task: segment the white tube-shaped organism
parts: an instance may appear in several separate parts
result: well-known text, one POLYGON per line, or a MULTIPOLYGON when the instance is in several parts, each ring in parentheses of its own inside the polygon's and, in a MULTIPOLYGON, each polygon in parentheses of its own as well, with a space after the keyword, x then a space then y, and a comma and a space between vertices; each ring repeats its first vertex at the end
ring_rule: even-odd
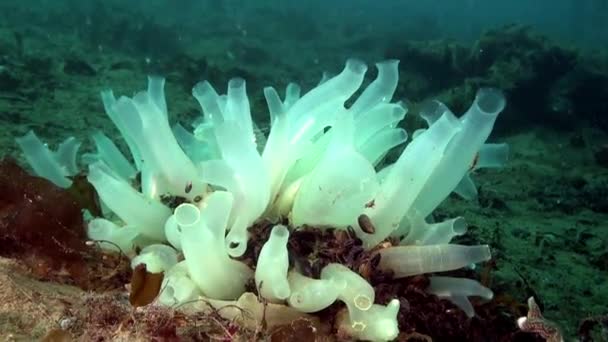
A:
POLYGON ((99 131, 93 133, 92 138, 96 146, 98 158, 111 168, 116 173, 124 179, 129 180, 135 177, 136 171, 135 169, 114 143, 114 142, 101 132, 99 131))
POLYGON ((321 279, 333 281, 344 286, 340 291, 338 298, 342 301, 349 307, 349 312, 352 314, 351 306, 361 311, 366 311, 374 304, 375 294, 373 287, 362 277, 345 266, 337 263, 331 263, 324 267, 321 272, 321 279))
POLYGON ((174 214, 168 219, 165 225, 165 232, 167 239, 176 249, 181 250, 182 229, 186 229, 189 227, 195 222, 199 222, 201 219, 201 212, 197 206, 190 204, 179 205, 174 211, 174 214))
POLYGON ((198 207, 194 205, 189 203, 185 203, 180 205, 175 209, 173 217, 177 226, 183 229, 190 227, 200 221, 201 217, 201 213, 198 207))
POLYGON ((371 163, 375 166, 384 157, 389 150, 401 144, 406 142, 408 136, 406 130, 399 128, 388 128, 379 132, 366 141, 365 143, 358 148, 361 154, 371 163))
POLYGON ((336 301, 341 291, 346 285, 345 280, 325 279, 314 279, 303 275, 296 271, 290 271, 288 275, 288 279, 291 290, 291 294, 288 300, 288 304, 299 311, 309 313, 320 311, 328 307, 336 301))
POLYGON ((166 120, 168 120, 168 113, 164 91, 165 81, 164 77, 154 76, 148 76, 148 85, 147 92, 150 99, 159 110, 166 120))
POLYGON ((385 102, 385 103, 390 102, 397 86, 399 76, 398 71, 399 60, 388 60, 375 64, 378 70, 378 74, 376 78, 362 93, 351 107, 350 110, 354 118, 357 119, 360 115, 373 108, 380 103, 385 102))
POLYGON ((165 222, 171 214, 171 210, 167 207, 155 199, 147 198, 142 194, 137 191, 125 180, 114 174, 106 165, 101 162, 97 162, 89 166, 89 173, 87 177, 88 181, 94 186, 100 198, 106 206, 122 220, 126 225, 135 227, 139 233, 146 237, 156 241, 165 241, 164 226, 165 222))
POLYGON ((433 172, 441 162, 448 145, 460 127, 459 122, 448 115, 442 115, 432 126, 409 143, 399 158, 392 166, 380 187, 381 189, 375 199, 375 205, 364 211, 371 219, 376 229, 375 233, 361 236, 366 246, 371 247, 383 240, 398 228, 403 218, 410 210, 415 200, 429 180, 433 172))
POLYGON ((471 177, 470 173, 463 177, 454 190, 454 192, 463 198, 467 200, 474 200, 478 195, 476 186, 471 177))
POLYGON ((508 160, 509 148, 508 144, 504 143, 496 144, 489 144, 483 144, 479 151, 478 159, 475 165, 474 169, 483 168, 495 168, 504 167, 508 160))
POLYGON ((238 124, 244 131, 250 142, 255 143, 255 138, 253 128, 253 123, 250 110, 250 106, 246 91, 246 81, 241 78, 232 78, 228 83, 226 107, 223 116, 224 121, 232 121, 238 124))
POLYGON ((290 123, 290 143, 296 145, 300 142, 307 142, 327 126, 332 124, 340 109, 344 110, 344 103, 360 86, 368 67, 361 61, 353 59, 349 59, 346 63, 345 67, 341 73, 314 88, 303 96, 286 112, 287 118, 290 123))
POLYGON ((120 114, 115 110, 115 108, 117 101, 112 91, 113 90, 105 90, 101 92, 101 97, 104 107, 106 113, 120 132, 122 136, 125 140, 133 158, 137 170, 142 170, 142 161, 141 154, 133 137, 130 133, 129 129, 125 126, 120 118, 120 114))
POLYGON ((283 102, 283 106, 284 110, 288 110, 292 105, 300 99, 301 93, 301 89, 299 85, 295 83, 291 82, 286 86, 285 97, 285 98, 283 102))
MULTIPOLYGON (((288 143, 289 137, 289 124, 284 113, 279 111, 283 110, 277 95, 276 101, 273 105, 281 107, 272 110, 272 101, 267 95, 267 100, 271 111, 277 111, 272 122, 271 128, 262 154, 262 158, 268 174, 270 189, 270 199, 276 199, 280 190, 286 175, 289 169, 298 156, 288 153, 289 147, 288 143)), ((268 203, 271 205, 274 203, 268 203)))
POLYGON ((331 141, 327 149, 314 169, 305 179, 299 189, 294 201, 292 213, 292 221, 295 226, 306 224, 323 226, 344 227, 354 224, 367 203, 377 191, 378 185, 376 178, 376 173, 371 163, 362 156, 353 146, 354 122, 350 113, 345 113, 336 124, 332 130, 331 141), (343 165, 348 165, 348 172, 344 172, 343 165))
POLYGON ((488 288, 482 285, 478 281, 471 279, 440 276, 432 276, 430 279, 430 283, 428 291, 438 296, 448 297, 446 296, 456 295, 469 297, 474 296, 481 297, 485 299, 491 299, 493 296, 493 292, 488 288))
POLYGON ((99 243, 101 248, 116 252, 118 247, 122 253, 129 254, 133 250, 135 237, 139 234, 137 228, 126 226, 122 227, 117 225, 113 222, 103 218, 96 218, 87 223, 87 234, 90 239, 99 243))
POLYGON ((429 127, 437 121, 440 117, 446 113, 453 115, 447 106, 443 103, 437 100, 430 100, 432 101, 425 102, 422 106, 420 110, 419 115, 422 119, 426 121, 426 122, 429 127))
POLYGON ((117 121, 117 125, 122 128, 136 146, 139 154, 141 171, 149 174, 149 179, 154 179, 154 182, 142 183, 142 193, 152 197, 157 197, 166 193, 192 199, 205 193, 207 187, 199 180, 198 171, 192 162, 181 149, 169 125, 166 113, 166 106, 162 89, 163 79, 149 78, 148 91, 137 93, 132 99, 124 96, 115 101, 109 113, 113 113, 113 120, 117 121), (191 183, 190 191, 185 191, 186 185, 191 183))
POLYGON ((261 296, 273 302, 277 302, 287 299, 291 293, 289 284, 287 279, 287 275, 289 264, 287 245, 289 234, 287 227, 282 225, 277 225, 272 230, 268 241, 263 245, 258 258, 255 274, 255 283, 261 296))
POLYGON ((463 217, 458 217, 441 222, 430 224, 426 223, 425 219, 419 215, 416 214, 409 217, 409 230, 402 241, 401 239, 400 245, 437 245, 449 243, 455 236, 459 236, 465 234, 467 230, 466 222, 463 217))
MULTIPOLYGON (((173 125, 172 130, 180 146, 188 156, 195 164, 207 160, 220 158, 219 152, 215 143, 215 140, 213 136, 207 135, 205 140, 200 140, 192 133, 178 123, 178 124, 173 125)), ((198 127, 202 125, 201 130, 203 130, 206 123, 203 122, 195 127, 198 127)))
MULTIPOLYGON (((63 188, 68 188, 73 183, 67 176, 71 176, 66 165, 62 164, 60 160, 56 157, 55 153, 51 152, 46 145, 42 143, 33 131, 30 130, 28 133, 23 136, 15 139, 24 153, 26 159, 37 175, 46 179, 52 182, 56 185, 63 188)), ((80 144, 78 143, 75 150, 73 150, 74 158, 76 154, 77 148, 80 144)))
POLYGON ((59 164, 63 166, 68 175, 73 175, 77 174, 80 170, 78 166, 77 159, 77 154, 79 149, 81 145, 80 141, 73 137, 69 137, 62 141, 59 145, 57 149, 54 154, 56 160, 58 160, 59 164))
POLYGON ((222 123, 223 119, 221 110, 219 106, 219 96, 211 84, 207 81, 203 81, 195 85, 192 91, 193 95, 199 103, 203 111, 204 116, 206 120, 205 121, 213 124, 214 125, 218 125, 222 123))
POLYGON ((269 216, 273 218, 285 217, 289 215, 294 203, 296 195, 297 195, 300 187, 305 179, 305 176, 285 186, 278 194, 276 199, 270 211, 269 212, 269 216))
POLYGON ((432 276, 430 279, 430 283, 427 292, 434 294, 441 298, 447 299, 451 301, 465 312, 468 317, 473 317, 475 313, 473 308, 467 297, 475 296, 489 300, 493 298, 493 292, 476 281, 471 279, 439 276, 432 276))
POLYGON ((276 119, 279 115, 282 115, 285 111, 283 104, 277 91, 273 87, 269 86, 264 88, 263 90, 269 112, 270 118, 270 124, 271 128, 275 123, 276 119))
MULTIPOLYGON (((505 99, 503 94, 496 89, 484 88, 478 91, 475 101, 465 115, 460 119, 462 128, 454 137, 446 149, 441 161, 432 172, 430 179, 415 200, 414 207, 423 216, 428 216, 455 188, 467 173, 474 165, 476 155, 490 134, 497 116, 505 107, 505 99)), ((430 129, 437 124, 435 122, 430 129)))
POLYGON ((383 129, 392 127, 396 123, 402 120, 405 116, 407 110, 401 103, 380 103, 375 107, 364 113, 355 121, 355 129, 356 133, 355 138, 355 145, 359 147, 364 144, 373 136, 383 129))
POLYGON ((142 264, 146 264, 146 271, 150 273, 159 273, 167 271, 175 265, 178 261, 176 250, 169 246, 158 244, 153 244, 143 248, 139 254, 131 260, 131 266, 134 270, 137 265, 142 264))
POLYGON ((379 251, 381 258, 379 267, 385 270, 392 270, 396 278, 404 277, 427 273, 448 271, 458 269, 476 263, 489 260, 491 257, 489 246, 485 245, 468 246, 451 244, 443 244, 441 245, 419 246, 401 246, 386 248, 379 251))
POLYGON ((172 214, 167 220, 165 224, 165 235, 168 242, 177 250, 181 251, 181 228, 176 221, 175 212, 173 216, 172 214))
POLYGON ((243 263, 232 259, 228 255, 226 248, 225 239, 226 228, 233 202, 233 197, 229 192, 221 191, 214 191, 205 201, 203 210, 197 216, 196 211, 197 207, 191 204, 182 204, 175 211, 179 213, 176 218, 182 230, 181 239, 181 245, 190 277, 198 286, 205 296, 214 299, 230 300, 238 298, 245 290, 245 284, 253 275, 252 270, 243 263))
POLYGON ((340 330, 344 331, 357 340, 372 341, 391 341, 398 337, 399 331, 397 317, 400 307, 400 303, 398 299, 392 299, 386 306, 375 304, 371 306, 369 310, 361 313, 359 320, 355 320, 349 315, 343 320, 338 322, 340 330))
MULTIPOLYGON (((302 154, 297 156, 288 156, 294 160, 298 160, 289 169, 284 180, 284 187, 288 187, 293 182, 303 177, 305 177, 313 171, 320 162, 322 158, 327 152, 332 142, 340 141, 340 138, 335 139, 335 129, 332 128, 329 132, 322 134, 315 139, 314 142, 308 144, 306 148, 302 150, 302 154)), ((344 137, 344 133, 340 135, 344 137)))
MULTIPOLYGON (((229 120, 215 128, 216 137, 222 156, 222 160, 232 172, 225 172, 219 183, 214 183, 223 187, 233 194, 234 199, 230 230, 227 239, 230 247, 228 251, 231 256, 238 257, 244 253, 247 247, 248 235, 247 229, 266 209, 270 199, 270 182, 265 164, 252 140, 248 140, 246 130, 237 122, 229 120)), ((207 179, 205 175, 203 173, 203 179, 207 179)), ((209 178, 209 182, 213 183, 213 180, 209 178)))
POLYGON ((323 71, 322 74, 321 78, 318 83, 317 86, 318 86, 326 82, 332 77, 329 76, 331 76, 327 71, 323 71))
POLYGON ((194 93, 206 113, 211 113, 215 117, 221 115, 221 122, 214 120, 214 133, 221 156, 222 165, 215 161, 203 165, 202 178, 211 184, 220 186, 232 193, 234 198, 232 215, 229 222, 230 227, 227 239, 229 247, 228 251, 231 256, 238 257, 246 251, 248 236, 247 228, 266 210, 270 197, 271 188, 269 174, 262 158, 258 152, 249 103, 246 92, 246 85, 244 79, 236 78, 229 81, 228 88, 226 96, 218 96, 208 83, 195 87, 194 93), (218 167, 227 170, 220 173, 218 167), (214 173, 207 176, 207 172, 214 173))
POLYGON ((158 303, 171 307, 190 302, 196 300, 202 293, 195 283, 189 277, 187 266, 185 261, 181 261, 171 268, 165 273, 158 298, 158 303))

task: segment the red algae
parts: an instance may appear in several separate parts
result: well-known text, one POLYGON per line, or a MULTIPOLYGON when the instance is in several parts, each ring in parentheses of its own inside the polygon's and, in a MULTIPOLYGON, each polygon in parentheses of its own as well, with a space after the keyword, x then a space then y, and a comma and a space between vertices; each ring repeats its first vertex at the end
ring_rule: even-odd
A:
POLYGON ((102 289, 117 288, 128 282, 130 272, 128 263, 119 256, 103 254, 100 249, 87 244, 87 236, 82 212, 85 207, 95 209, 95 204, 91 201, 96 195, 77 181, 71 189, 63 189, 42 178, 31 176, 12 159, 0 159, 0 256, 17 260, 29 270, 36 278, 67 284, 76 285, 84 289, 91 290, 101 287, 102 289))
POLYGON ((12 160, 3 159, 0 164, 0 255, 23 260, 39 275, 44 277, 49 270, 64 270, 75 278, 83 278, 85 271, 85 264, 84 255, 87 251, 85 230, 80 206, 76 202, 66 191, 41 178, 30 176, 12 160))

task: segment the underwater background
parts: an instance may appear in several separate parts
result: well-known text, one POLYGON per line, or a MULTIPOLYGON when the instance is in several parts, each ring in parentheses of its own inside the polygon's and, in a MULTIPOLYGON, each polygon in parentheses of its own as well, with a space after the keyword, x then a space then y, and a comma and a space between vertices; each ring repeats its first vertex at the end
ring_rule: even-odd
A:
MULTIPOLYGON (((470 227, 464 242, 487 242, 492 247, 493 261, 478 267, 483 283, 495 292, 495 305, 526 312, 526 299, 534 295, 545 316, 559 325, 568 340, 594 334, 596 340, 608 334, 608 143, 608 2, 599 0, 509 1, 454 0, 450 1, 367 0, 255 1, 188 0, 90 1, 67 0, 45 1, 1 0, 0 11, 0 156, 11 156, 26 165, 14 139, 32 129, 52 146, 71 135, 84 142, 82 150, 91 150, 90 133, 99 128, 114 139, 118 134, 105 114, 98 92, 111 86, 118 95, 142 88, 149 73, 167 77, 166 94, 172 122, 191 122, 200 112, 190 95, 192 86, 202 79, 223 86, 233 76, 246 78, 253 112, 260 127, 267 127, 267 112, 262 90, 270 84, 282 88, 290 81, 298 81, 305 91, 316 85, 324 71, 338 72, 347 58, 356 57, 369 64, 386 59, 399 59, 400 80, 395 97, 407 102, 411 112, 406 118, 408 130, 424 126, 416 111, 427 99, 441 99, 457 114, 465 112, 480 87, 491 86, 504 90, 508 106, 496 123, 490 142, 508 142, 511 156, 506 168, 477 171, 476 178, 479 194, 478 202, 467 202, 453 195, 434 213, 437 218, 464 215, 470 227)), ((23 318, 16 307, 4 307, 0 301, 0 338, 43 336, 44 330, 29 334, 37 325, 23 318)))

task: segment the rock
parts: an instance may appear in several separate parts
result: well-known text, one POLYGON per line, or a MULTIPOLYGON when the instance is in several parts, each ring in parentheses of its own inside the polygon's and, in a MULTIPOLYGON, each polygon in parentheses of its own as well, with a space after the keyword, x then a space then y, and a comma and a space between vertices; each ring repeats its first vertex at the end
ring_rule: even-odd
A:
POLYGON ((68 57, 64 62, 63 71, 67 74, 74 75, 89 76, 93 76, 97 74, 97 72, 90 64, 83 60, 79 58, 75 57, 68 57))

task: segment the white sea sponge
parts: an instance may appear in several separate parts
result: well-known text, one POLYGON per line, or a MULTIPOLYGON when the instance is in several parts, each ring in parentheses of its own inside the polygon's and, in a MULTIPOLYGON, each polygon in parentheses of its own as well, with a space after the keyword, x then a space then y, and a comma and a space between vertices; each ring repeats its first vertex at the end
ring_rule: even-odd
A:
POLYGON ((190 277, 198 286, 205 296, 217 299, 237 299, 245 290, 245 284, 253 275, 253 271, 242 262, 230 258, 227 251, 225 233, 233 201, 231 193, 223 191, 214 191, 206 200, 205 206, 199 211, 198 207, 191 204, 182 204, 175 212, 179 215, 176 219, 182 230, 181 237, 181 245, 190 277))
POLYGON ((344 279, 314 279, 303 275, 296 271, 290 271, 288 277, 291 293, 288 302, 290 306, 307 313, 320 311, 328 307, 336 301, 341 292, 346 286, 344 279))
POLYGON ((94 186, 102 202, 127 225, 137 228, 138 233, 145 236, 154 241, 161 242, 166 240, 164 230, 164 226, 165 222, 171 214, 171 210, 156 199, 148 197, 134 189, 128 182, 116 174, 105 164, 101 162, 97 162, 89 166, 89 173, 87 177, 88 181, 94 186))
POLYGON ((178 261, 177 252, 172 247, 160 244, 148 245, 140 251, 140 253, 131 260, 131 266, 134 270, 138 264, 145 264, 147 273, 159 273, 164 272, 172 268, 178 261))
POLYGON ((174 307, 192 302, 202 296, 202 292, 196 284, 189 276, 188 268, 185 261, 181 261, 165 273, 158 298, 158 303, 168 306, 174 307))
POLYGON ((337 284, 341 284, 341 288, 339 290, 338 298, 347 305, 352 316, 354 311, 366 311, 374 304, 375 294, 373 287, 362 277, 345 266, 337 263, 331 263, 324 267, 321 272, 321 279, 329 280, 333 281, 337 284))
POLYGON ((282 225, 278 225, 273 227, 269 238, 262 248, 258 257, 255 274, 255 278, 256 286, 261 296, 272 301, 281 301, 286 299, 290 296, 291 292, 290 286, 287 279, 289 265, 287 245, 289 234, 287 227, 282 225))
MULTIPOLYGON (((338 76, 326 77, 308 93, 292 82, 287 86, 283 100, 271 86, 264 89, 271 119, 268 137, 261 135, 253 118, 243 78, 229 80, 226 94, 218 94, 208 81, 197 84, 192 91, 202 110, 202 119, 197 120, 193 132, 180 125, 170 126, 162 78, 149 77, 147 90, 132 97, 115 98, 111 91, 101 92, 105 110, 122 134, 131 153, 131 162, 100 132, 94 136, 98 153, 88 155, 89 179, 110 215, 89 222, 89 237, 98 240, 106 240, 130 251, 135 243, 145 248, 134 260, 134 266, 142 262, 155 271, 165 271, 167 292, 161 294, 162 302, 173 305, 203 296, 226 304, 243 297, 247 282, 254 278, 262 297, 271 301, 287 303, 292 311, 311 312, 322 310, 338 300, 345 302, 348 312, 343 326, 355 339, 390 340, 398 334, 396 317, 400 302, 393 300, 386 306, 376 305, 374 289, 364 278, 344 265, 333 263, 323 267, 318 280, 289 269, 288 244, 289 232, 307 226, 352 230, 368 251, 391 236, 401 238, 400 245, 378 249, 381 269, 394 272, 396 277, 452 270, 490 259, 490 247, 449 244, 453 237, 466 233, 466 224, 461 216, 434 224, 430 219, 432 212, 452 191, 473 199, 477 193, 469 172, 479 167, 496 167, 505 163, 508 150, 506 145, 484 144, 506 102, 501 92, 493 89, 481 89, 470 109, 459 119, 441 102, 432 102, 420 113, 430 127, 417 131, 395 162, 381 163, 392 148, 406 142, 408 134, 399 124, 408 111, 402 102, 391 102, 398 82, 398 62, 393 60, 377 63, 378 76, 356 97, 368 67, 359 60, 349 59, 338 76), (263 219, 286 225, 276 225, 258 256, 255 273, 243 260, 250 260, 248 228, 263 219), (366 227, 359 227, 360 217, 366 217, 366 227), (185 260, 178 263, 180 250, 185 260)), ((65 167, 40 141, 28 135, 30 144, 21 144, 37 172, 63 186, 70 185, 65 167)), ((434 278, 428 291, 452 300, 468 314, 473 313, 467 298, 471 295, 490 296, 491 291, 473 281, 434 278)), ((65 146, 63 156, 75 155, 75 142, 65 146)))
POLYGON ((68 138, 62 142, 56 151, 49 150, 48 146, 41 141, 34 132, 30 130, 24 136, 16 138, 16 141, 24 153, 26 159, 34 170, 36 174, 51 181, 56 185, 63 188, 68 188, 73 182, 68 178, 78 173, 78 169, 76 160, 77 152, 81 143, 72 137, 68 138))
POLYGON ((379 267, 383 269, 394 271, 394 276, 398 278, 427 273, 448 271, 458 269, 476 263, 489 260, 491 256, 489 245, 469 246, 450 244, 438 244, 440 245, 418 246, 399 246, 382 249, 378 252, 381 256, 379 267))
POLYGON ((399 300, 393 298, 386 306, 375 304, 370 307, 367 311, 358 314, 358 319, 354 320, 349 311, 339 316, 337 321, 339 330, 350 335, 350 336, 359 340, 370 341, 392 341, 398 336, 399 332, 397 317, 400 305, 399 300))

